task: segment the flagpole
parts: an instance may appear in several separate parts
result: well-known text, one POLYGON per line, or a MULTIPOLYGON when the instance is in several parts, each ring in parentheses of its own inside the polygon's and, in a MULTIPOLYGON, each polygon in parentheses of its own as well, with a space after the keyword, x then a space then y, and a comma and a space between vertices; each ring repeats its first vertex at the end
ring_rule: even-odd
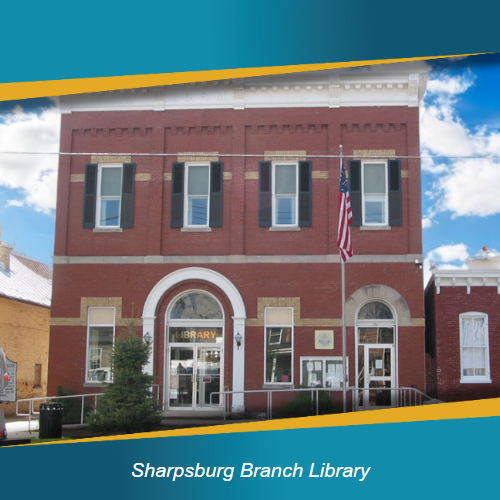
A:
MULTIPOLYGON (((343 413, 347 413, 347 389, 346 354, 346 336, 345 313, 345 262, 341 255, 340 261, 341 263, 341 277, 342 299, 342 359, 343 381, 343 413)), ((342 172, 343 158, 343 146, 341 145, 339 146, 340 152, 340 176, 342 172)))

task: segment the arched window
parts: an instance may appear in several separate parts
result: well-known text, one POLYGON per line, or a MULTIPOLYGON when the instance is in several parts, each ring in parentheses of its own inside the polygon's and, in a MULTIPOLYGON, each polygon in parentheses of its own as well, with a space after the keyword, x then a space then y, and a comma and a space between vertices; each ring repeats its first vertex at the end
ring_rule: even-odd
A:
POLYGON ((372 301, 365 304, 360 310, 358 314, 358 319, 364 320, 377 319, 393 319, 393 314, 389 307, 385 304, 381 302, 376 301, 372 301))
POLYGON ((192 292, 177 299, 171 310, 170 319, 223 319, 222 309, 214 298, 206 294, 199 292, 192 292))
POLYGON ((393 311, 385 303, 378 301, 372 301, 363 305, 359 311, 357 318, 358 344, 394 344, 394 328, 395 324, 393 311))

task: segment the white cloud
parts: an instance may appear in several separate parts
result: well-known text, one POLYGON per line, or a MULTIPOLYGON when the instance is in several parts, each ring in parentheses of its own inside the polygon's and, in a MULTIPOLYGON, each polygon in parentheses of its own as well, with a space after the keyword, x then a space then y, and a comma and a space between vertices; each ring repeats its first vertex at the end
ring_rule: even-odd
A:
POLYGON ((469 70, 465 75, 457 76, 452 76, 444 74, 437 78, 431 78, 428 82, 427 90, 432 93, 442 93, 455 95, 464 93, 467 90, 474 84, 474 76, 469 70))
POLYGON ((426 286, 431 276, 431 268, 448 269, 467 269, 466 261, 470 256, 467 247, 464 243, 457 243, 459 244, 445 245, 441 246, 429 251, 424 260, 423 266, 424 270, 424 287, 426 286))
POLYGON ((27 206, 37 211, 49 214, 55 209, 58 154, 29 154, 30 153, 51 152, 56 153, 59 149, 60 114, 58 108, 41 109, 39 113, 26 112, 18 105, 13 112, 1 116, 0 127, 0 179, 0 185, 18 191, 19 197, 8 201, 7 206, 27 206), (27 154, 3 154, 3 152, 22 152, 27 154))
POLYGON ((437 263, 450 263, 456 261, 460 261, 464 262, 469 257, 469 253, 467 247, 464 243, 457 243, 459 244, 448 245, 444 245, 439 247, 432 250, 427 254, 427 258, 437 263))
POLYGON ((496 162, 489 160, 460 160, 455 162, 453 172, 440 179, 438 184, 443 195, 442 204, 444 209, 452 211, 452 217, 463 216, 487 216, 500 213, 500 165, 496 162))
POLYGON ((432 227, 432 219, 426 217, 422 219, 422 228, 424 229, 432 227))
POLYGON ((453 217, 464 216, 487 216, 500 213, 500 162, 492 158, 500 156, 500 133, 485 126, 472 129, 464 122, 457 112, 456 105, 460 96, 474 84, 474 75, 469 70, 461 75, 452 77, 445 73, 438 74, 430 80, 425 104, 422 109, 421 118, 421 146, 424 154, 443 157, 423 160, 422 169, 433 176, 432 189, 425 194, 436 203, 429 211, 435 216, 438 212, 449 211, 453 217))

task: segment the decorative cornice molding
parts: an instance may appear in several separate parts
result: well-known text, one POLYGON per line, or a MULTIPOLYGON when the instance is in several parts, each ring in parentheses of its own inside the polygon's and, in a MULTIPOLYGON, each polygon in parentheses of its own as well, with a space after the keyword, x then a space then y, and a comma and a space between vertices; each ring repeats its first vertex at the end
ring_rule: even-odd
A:
POLYGON ((125 136, 125 135, 129 137, 135 136, 139 136, 144 137, 147 135, 152 133, 152 128, 148 127, 142 127, 138 128, 102 128, 80 129, 75 129, 74 132, 81 136, 86 136, 95 137, 99 136, 106 137, 114 136, 118 137, 125 136))
POLYGON ((221 125, 216 126, 212 125, 205 125, 203 126, 188 126, 170 127, 166 127, 166 132, 170 135, 174 136, 179 135, 213 135, 217 134, 224 135, 228 134, 230 132, 231 126, 221 125))
POLYGON ((331 108, 365 106, 418 106, 423 97, 427 82, 427 74, 426 70, 416 71, 410 69, 392 73, 373 67, 367 70, 338 69, 282 75, 272 75, 240 79, 193 83, 145 88, 61 96, 60 101, 62 114, 83 111, 144 110, 162 111, 173 109, 221 109, 323 107, 331 108))
POLYGON ((500 269, 478 270, 439 270, 437 269, 432 271, 436 293, 440 294, 442 287, 462 287, 466 288, 467 294, 470 294, 472 287, 497 287, 497 293, 500 294, 500 269))
POLYGON ((407 126, 403 123, 347 123, 341 125, 342 130, 347 133, 351 133, 355 132, 360 133, 364 133, 385 132, 394 131, 398 132, 402 130, 407 126))

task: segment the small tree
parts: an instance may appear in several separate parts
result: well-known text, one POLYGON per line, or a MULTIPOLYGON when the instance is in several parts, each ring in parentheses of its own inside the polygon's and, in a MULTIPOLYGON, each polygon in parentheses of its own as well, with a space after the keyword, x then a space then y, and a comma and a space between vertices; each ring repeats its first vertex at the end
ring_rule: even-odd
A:
POLYGON ((104 393, 99 399, 95 414, 91 415, 88 422, 92 430, 104 434, 114 432, 133 433, 150 431, 160 420, 158 403, 151 391, 151 387, 155 378, 143 372, 143 367, 147 364, 152 347, 136 335, 137 328, 135 320, 130 320, 126 326, 126 335, 116 338, 112 358, 113 382, 107 385, 104 393))

